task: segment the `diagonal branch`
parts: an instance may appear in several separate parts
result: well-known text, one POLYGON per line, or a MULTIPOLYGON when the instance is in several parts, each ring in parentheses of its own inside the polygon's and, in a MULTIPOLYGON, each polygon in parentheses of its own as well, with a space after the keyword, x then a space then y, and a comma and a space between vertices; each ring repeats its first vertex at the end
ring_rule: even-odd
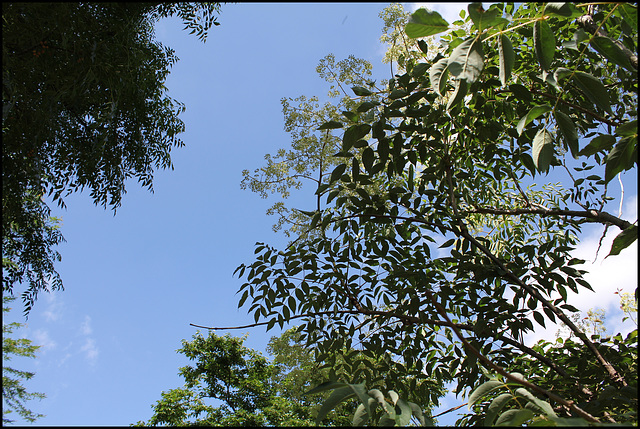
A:
MULTIPOLYGON (((456 335, 469 351, 488 367, 495 371, 507 379, 511 381, 526 387, 548 397, 550 399, 567 407, 576 414, 591 422, 599 422, 598 419, 575 405, 574 401, 568 401, 561 397, 528 381, 514 376, 502 368, 480 353, 462 334, 455 326, 450 327, 456 335)), ((447 322, 452 323, 443 307, 437 301, 428 289, 424 289, 426 294, 436 308, 438 312, 447 322)))
MULTIPOLYGON (((488 257, 497 266, 505 272, 505 276, 521 287, 532 296, 536 298, 542 305, 550 310, 575 333, 593 354, 615 383, 622 386, 627 386, 625 379, 601 354, 596 347, 580 329, 565 315, 563 311, 544 298, 540 292, 530 285, 526 283, 505 266, 492 252, 471 235, 459 214, 454 192, 451 167, 446 169, 446 179, 448 182, 449 196, 454 214, 458 219, 458 225, 460 230, 454 234, 461 235, 468 240, 478 249, 488 257)), ((532 210, 530 209, 513 209, 516 210, 532 210)), ((618 219, 610 215, 613 219, 618 219)))
POLYGON ((475 207, 474 209, 464 211, 468 213, 508 215, 534 214, 542 216, 564 216, 582 218, 592 222, 596 222, 608 225, 609 224, 614 225, 623 230, 633 225, 632 224, 609 213, 603 211, 589 210, 579 211, 573 210, 538 208, 517 208, 513 209, 491 208, 475 207))

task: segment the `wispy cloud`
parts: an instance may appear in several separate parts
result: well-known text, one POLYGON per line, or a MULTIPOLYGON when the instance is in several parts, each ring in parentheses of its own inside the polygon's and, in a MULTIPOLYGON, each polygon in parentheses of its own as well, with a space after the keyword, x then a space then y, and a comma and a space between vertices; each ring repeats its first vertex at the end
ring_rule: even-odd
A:
POLYGON ((80 328, 83 335, 89 335, 92 333, 91 322, 91 317, 85 314, 85 318, 80 328))
POLYGON ((36 329, 31 335, 33 345, 40 346, 39 351, 44 353, 51 350, 55 349, 57 345, 55 341, 50 338, 48 331, 41 329, 36 329))
POLYGON ((58 293, 52 292, 45 295, 45 301, 47 304, 47 308, 44 312, 43 315, 47 322, 56 322, 61 318, 64 307, 64 305, 62 301, 59 297, 58 293))
MULTIPOLYGON (((619 295, 614 293, 618 290, 633 293, 637 287, 638 247, 634 244, 623 250, 619 255, 606 257, 610 251, 613 240, 621 231, 615 227, 610 227, 602 240, 597 260, 596 254, 605 226, 591 228, 585 235, 572 255, 588 262, 576 268, 588 271, 584 277, 593 288, 593 292, 581 287, 578 294, 568 291, 568 303, 585 313, 590 309, 599 308, 604 310, 607 317, 605 326, 609 329, 610 333, 620 333, 624 335, 633 329, 631 321, 621 324, 622 314, 619 308, 619 295)), ((546 328, 538 327, 536 331, 525 336, 526 343, 530 344, 542 339, 554 339, 559 326, 554 324, 549 324, 546 328)), ((634 222, 637 218, 637 194, 624 203, 622 218, 634 222)))
POLYGON ((413 13, 420 8, 425 8, 439 13, 447 22, 451 23, 461 18, 459 14, 461 10, 466 10, 468 6, 469 2, 447 2, 437 3, 424 2, 420 3, 409 3, 406 9, 413 13))
POLYGON ((99 350, 96 345, 94 338, 87 337, 84 344, 80 350, 84 353, 87 360, 91 365, 95 365, 99 354, 99 350))

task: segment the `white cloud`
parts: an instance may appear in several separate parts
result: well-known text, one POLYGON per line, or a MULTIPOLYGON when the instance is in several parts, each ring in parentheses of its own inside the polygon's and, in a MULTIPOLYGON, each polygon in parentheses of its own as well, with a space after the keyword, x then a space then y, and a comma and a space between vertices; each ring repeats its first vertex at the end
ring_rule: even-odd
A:
POLYGON ((92 329, 90 324, 91 320, 90 316, 86 315, 85 314, 85 318, 80 328, 83 335, 89 335, 92 333, 92 329))
POLYGON ((99 354, 99 350, 96 346, 94 338, 87 338, 84 344, 80 350, 85 353, 85 356, 91 365, 95 364, 97 360, 99 354))
POLYGON ((57 345, 55 341, 50 338, 48 331, 40 329, 35 330, 31 336, 32 340, 32 344, 40 347, 39 351, 44 352, 55 349, 57 345))
POLYGON ((444 2, 440 3, 409 3, 406 9, 413 13, 420 8, 425 8, 439 13, 450 24, 460 18, 459 14, 461 10, 466 10, 468 6, 469 2, 444 2))
POLYGON ((54 322, 60 319, 64 306, 63 302, 59 299, 58 294, 54 292, 51 292, 45 295, 45 300, 47 304, 47 308, 43 314, 47 322, 54 322))
MULTIPOLYGON (((576 268, 588 271, 584 276, 593 288, 593 292, 583 288, 579 289, 579 294, 568 291, 568 303, 585 313, 590 309, 599 308, 604 310, 607 317, 605 324, 611 335, 620 332, 623 336, 634 328, 631 322, 621 323, 622 314, 619 308, 620 303, 619 296, 614 293, 618 290, 624 292, 633 293, 637 287, 638 275, 638 249, 637 242, 625 249, 618 255, 606 258, 610 250, 613 240, 621 231, 616 227, 609 227, 606 236, 602 239, 602 243, 596 260, 596 253, 604 228, 593 226, 584 236, 579 245, 572 254, 576 258, 585 259, 586 263, 576 268)), ((527 344, 531 344, 540 339, 555 339, 555 334, 558 329, 558 325, 548 325, 546 329, 540 328, 524 337, 527 344)), ((622 218, 632 222, 637 219, 637 194, 627 200, 623 207, 622 218)))

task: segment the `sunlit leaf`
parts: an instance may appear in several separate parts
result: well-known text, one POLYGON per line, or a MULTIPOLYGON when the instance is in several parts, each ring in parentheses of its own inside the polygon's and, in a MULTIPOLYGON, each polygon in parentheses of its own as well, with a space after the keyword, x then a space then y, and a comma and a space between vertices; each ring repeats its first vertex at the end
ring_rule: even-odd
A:
POLYGON ((477 388, 469 395, 468 402, 470 410, 472 406, 481 400, 487 395, 492 392, 504 386, 504 383, 496 380, 489 380, 481 385, 477 388))
POLYGON ((496 420, 495 425, 498 426, 507 426, 516 427, 520 426, 525 422, 530 419, 534 417, 533 411, 526 409, 511 409, 513 410, 508 410, 504 413, 496 420))
POLYGON ((412 14, 405 28, 405 32, 410 39, 419 38, 434 35, 448 30, 449 26, 448 22, 437 12, 420 8, 412 14))
POLYGON ((482 3, 471 3, 468 7, 469 16, 480 33, 484 29, 508 22, 507 20, 501 17, 501 11, 496 8, 491 8, 488 10, 483 9, 482 3))
POLYGON ((613 241, 611 249, 607 257, 612 256, 619 255, 620 252, 635 242, 638 236, 638 229, 636 225, 632 225, 624 230, 616 236, 613 241))
POLYGON ((536 134, 533 141, 532 154, 533 161, 538 171, 545 173, 547 172, 554 156, 554 147, 553 149, 554 140, 553 136, 545 127, 536 134))
POLYGON ((482 49, 482 43, 474 38, 468 38, 454 49, 448 61, 447 67, 451 75, 461 80, 466 80, 469 84, 475 82, 482 72, 484 65, 484 57, 482 49))
POLYGON ((552 110, 552 107, 548 105, 538 105, 531 108, 527 114, 521 118, 516 128, 519 135, 521 135, 524 129, 528 125, 535 119, 544 114, 552 110))
POLYGON ((431 86, 436 93, 441 96, 444 96, 444 91, 446 87, 448 75, 447 64, 448 66, 448 58, 442 58, 431 67, 429 73, 430 80, 431 86))
POLYGON ((484 426, 493 426, 495 419, 500 412, 509 401, 515 397, 510 393, 503 393, 495 398, 491 403, 488 408, 486 414, 484 422, 484 426))
POLYGON ((560 2, 556 3, 547 3, 544 10, 545 14, 549 15, 553 15, 565 18, 572 18, 580 16, 581 14, 580 10, 577 9, 574 4, 567 2, 560 2))

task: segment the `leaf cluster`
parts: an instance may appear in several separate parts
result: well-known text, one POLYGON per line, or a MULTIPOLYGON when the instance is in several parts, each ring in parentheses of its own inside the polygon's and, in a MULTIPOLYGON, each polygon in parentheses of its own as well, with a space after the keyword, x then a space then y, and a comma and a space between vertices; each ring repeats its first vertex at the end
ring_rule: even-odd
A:
MULTIPOLYGON (((607 37, 622 50, 636 51, 635 6, 627 4, 600 5, 596 10, 570 4, 495 4, 485 11, 479 3, 471 3, 463 26, 442 36, 442 53, 430 59, 418 38, 438 34, 449 27, 438 13, 421 9, 411 16, 404 33, 425 55, 420 61, 408 61, 373 103, 366 99, 375 93, 361 84, 351 87, 362 109, 318 126, 321 131, 344 129, 338 157, 342 159, 315 192, 328 206, 308 213, 316 238, 296 241, 282 251, 258 242, 255 263, 240 266, 236 272, 247 281, 241 286, 239 306, 246 305, 256 321, 264 320, 268 328, 301 318, 303 340, 317 348, 320 356, 359 345, 362 355, 381 361, 388 380, 409 376, 411 381, 386 388, 402 395, 418 392, 435 405, 438 395, 433 386, 456 378, 458 394, 474 388, 483 380, 482 366, 493 371, 508 366, 509 356, 524 353, 540 367, 548 367, 563 377, 560 364, 522 343, 523 335, 550 322, 563 321, 588 349, 587 359, 599 369, 599 382, 618 392, 630 384, 619 367, 609 361, 568 315, 578 310, 568 302, 568 290, 577 293, 592 289, 579 266, 585 262, 572 256, 585 222, 597 222, 622 229, 609 255, 614 255, 637 239, 637 226, 606 212, 608 182, 617 174, 637 167, 637 71, 618 56, 611 58, 599 51, 596 37, 607 37), (584 24, 586 16, 599 21, 601 33, 584 24), (562 177, 562 184, 546 180, 547 176, 562 177), (420 378, 434 381, 420 388, 420 378)), ((345 357, 347 372, 356 384, 380 379, 380 372, 345 357)), ((605 414, 594 416, 573 407, 571 411, 594 422, 605 414)), ((563 404, 572 404, 570 391, 567 398, 554 397, 563 404)), ((563 351, 573 356, 581 352, 567 347, 563 351)), ((538 386, 536 393, 550 392, 538 386)))

